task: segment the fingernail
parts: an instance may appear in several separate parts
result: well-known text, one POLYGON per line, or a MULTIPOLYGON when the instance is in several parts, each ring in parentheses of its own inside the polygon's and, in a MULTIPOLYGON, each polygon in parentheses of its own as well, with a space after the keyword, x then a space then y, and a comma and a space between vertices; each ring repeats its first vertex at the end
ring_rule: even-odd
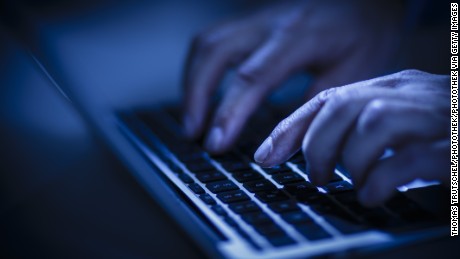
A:
POLYGON ((188 137, 193 137, 195 132, 195 128, 193 119, 188 115, 185 115, 183 118, 183 124, 185 132, 185 135, 188 137))
POLYGON ((223 132, 222 128, 218 127, 213 127, 210 132, 205 145, 207 150, 211 151, 212 152, 218 152, 221 147, 223 139, 223 132))
POLYGON ((273 146, 273 142, 271 137, 268 137, 257 150, 254 155, 254 160, 258 163, 263 163, 266 161, 269 156, 269 155, 272 150, 273 146))

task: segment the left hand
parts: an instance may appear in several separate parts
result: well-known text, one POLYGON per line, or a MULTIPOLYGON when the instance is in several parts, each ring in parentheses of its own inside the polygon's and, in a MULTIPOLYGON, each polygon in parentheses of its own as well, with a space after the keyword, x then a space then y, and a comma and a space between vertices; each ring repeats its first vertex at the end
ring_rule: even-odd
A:
POLYGON ((436 179, 447 183, 449 179, 450 159, 450 134, 449 130, 450 114, 450 92, 448 76, 435 75, 415 70, 407 70, 398 73, 323 91, 281 122, 259 148, 255 155, 255 160, 260 164, 267 167, 282 163, 300 149, 303 138, 302 148, 310 173, 311 179, 315 184, 322 185, 327 183, 337 163, 341 163, 351 175, 360 200, 364 205, 371 206, 377 205, 387 199, 397 187, 417 178, 428 180, 436 179), (379 159, 387 148, 394 149, 395 155, 385 159, 379 159))

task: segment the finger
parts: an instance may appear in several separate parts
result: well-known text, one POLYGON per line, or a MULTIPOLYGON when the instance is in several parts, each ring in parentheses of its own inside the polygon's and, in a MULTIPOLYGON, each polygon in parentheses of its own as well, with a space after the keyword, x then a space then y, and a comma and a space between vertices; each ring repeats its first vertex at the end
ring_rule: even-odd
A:
POLYGON ((333 172, 336 165, 339 161, 342 146, 344 143, 348 134, 366 103, 377 97, 383 97, 394 98, 396 93, 390 90, 381 88, 363 88, 361 89, 351 89, 329 99, 315 118, 311 124, 305 136, 303 143, 303 150, 312 181, 316 184, 323 185, 327 183, 333 172))
POLYGON ((276 35, 271 38, 260 48, 247 59, 239 68, 233 83, 226 94, 213 120, 213 125, 206 140, 205 145, 209 152, 220 153, 230 148, 237 138, 245 123, 258 107, 272 89, 278 85, 299 67, 298 60, 291 48, 297 44, 291 35, 276 35))
POLYGON ((370 173, 362 188, 358 191, 358 197, 361 203, 369 207, 378 205, 389 198, 396 188, 418 178, 426 180, 440 180, 447 183, 449 179, 450 160, 449 162, 450 142, 447 140, 433 143, 423 143, 410 145, 402 149, 394 156, 383 160, 377 163, 370 173))
POLYGON ((448 136, 448 117, 433 111, 432 107, 423 106, 417 103, 406 100, 385 99, 379 98, 371 101, 364 107, 352 132, 345 143, 342 153, 342 163, 351 175, 355 186, 359 188, 363 182, 369 169, 382 155, 386 148, 392 148, 400 146, 413 141, 430 141, 448 136))
POLYGON ((269 167, 279 164, 285 161, 300 149, 301 143, 307 129, 311 122, 329 97, 334 94, 335 91, 340 90, 337 88, 331 88, 320 93, 311 100, 302 106, 285 119, 278 124, 271 133, 269 137, 263 142, 254 155, 254 160, 262 166, 269 167))
POLYGON ((206 34, 195 39, 188 54, 185 70, 184 81, 185 90, 184 107, 185 112, 184 119, 185 133, 191 137, 196 137, 202 132, 209 107, 211 96, 217 87, 227 68, 239 58, 246 55, 256 47, 262 39, 262 34, 255 32, 250 33, 250 36, 242 37, 248 35, 246 30, 234 30, 226 34, 226 31, 216 34, 206 34), (232 40, 234 39, 243 39, 241 40, 232 40))
POLYGON ((330 88, 321 92, 297 110, 287 118, 278 124, 267 139, 263 143, 256 152, 254 156, 255 161, 262 166, 268 167, 276 165, 285 161, 293 154, 298 151, 302 144, 301 140, 303 139, 311 123, 323 106, 328 100, 345 94, 348 92, 359 92, 360 89, 373 88, 393 88, 397 82, 395 75, 390 75, 335 88, 330 88))
POLYGON ((270 167, 286 161, 293 154, 298 151, 302 144, 302 141, 311 123, 326 102, 330 99, 345 95, 349 92, 354 92, 362 89, 383 86, 389 86, 393 85, 390 77, 383 77, 335 88, 330 88, 321 92, 277 125, 270 135, 263 143, 256 152, 254 158, 261 166, 270 167))

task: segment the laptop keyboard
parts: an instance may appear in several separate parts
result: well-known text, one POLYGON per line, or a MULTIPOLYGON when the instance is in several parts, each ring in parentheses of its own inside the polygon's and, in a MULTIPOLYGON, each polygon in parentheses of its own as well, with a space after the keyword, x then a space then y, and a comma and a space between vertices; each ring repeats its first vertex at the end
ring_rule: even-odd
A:
POLYGON ((122 116, 124 121, 152 150, 187 187, 226 224, 257 248, 280 247, 335 238, 371 230, 397 231, 402 228, 424 224, 432 219, 430 215, 410 200, 400 193, 383 206, 375 208, 367 208, 360 205, 356 198, 356 193, 346 173, 336 170, 328 184, 321 187, 314 186, 309 180, 309 173, 306 169, 305 162, 301 153, 294 154, 289 161, 272 168, 262 168, 255 164, 252 159, 255 150, 280 119, 275 116, 266 114, 255 117, 247 128, 252 130, 243 133, 239 144, 231 151, 222 155, 214 156, 207 153, 198 142, 191 142, 183 136, 180 124, 180 114, 175 109, 164 109, 122 116))

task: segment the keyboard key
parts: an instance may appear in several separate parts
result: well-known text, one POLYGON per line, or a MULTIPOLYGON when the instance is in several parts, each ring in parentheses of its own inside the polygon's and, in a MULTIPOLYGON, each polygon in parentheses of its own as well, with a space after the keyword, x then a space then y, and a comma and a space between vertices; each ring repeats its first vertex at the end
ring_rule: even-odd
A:
POLYGON ((269 204, 269 208, 275 212, 277 213, 281 213, 295 211, 301 210, 300 209, 295 202, 291 201, 283 201, 281 202, 273 203, 269 204))
MULTIPOLYGON (((344 181, 343 180, 340 176, 335 173, 334 172, 329 180, 329 183, 340 181, 344 181)), ((308 170, 307 172, 306 166, 298 166, 299 169, 305 174, 309 176, 310 172, 308 170)))
POLYGON ((324 204, 332 202, 328 196, 319 192, 315 192, 317 193, 298 193, 296 196, 296 197, 298 201, 306 203, 310 205, 316 204, 317 205, 324 204))
POLYGON ((284 246, 291 245, 296 243, 293 239, 288 236, 275 236, 277 237, 272 237, 268 238, 268 240, 273 246, 278 247, 284 246))
POLYGON ((254 226, 254 229, 260 234, 264 236, 271 237, 283 236, 287 234, 277 225, 273 223, 269 223, 269 224, 262 225, 258 225, 254 226))
POLYGON ((216 214, 222 216, 226 216, 227 214, 227 213, 221 206, 217 205, 213 205, 211 208, 216 214))
POLYGON ((290 194, 294 196, 304 195, 310 193, 317 193, 318 191, 317 187, 308 182, 304 181, 304 182, 295 183, 293 184, 289 184, 284 186, 284 190, 290 194))
POLYGON ((249 201, 247 202, 246 202, 234 204, 229 205, 229 208, 234 212, 237 214, 241 214, 251 212, 261 211, 260 207, 255 203, 253 201, 249 201))
POLYGON ((305 181, 305 179, 299 175, 295 173, 286 173, 282 174, 274 175, 273 178, 276 182, 282 185, 284 185, 290 183, 305 181))
POLYGON ((252 170, 251 166, 249 164, 242 162, 226 162, 221 164, 224 169, 229 172, 236 172, 243 171, 252 170))
POLYGON ((254 212, 256 213, 252 213, 244 214, 241 216, 244 221, 251 225, 261 225, 268 224, 273 222, 271 218, 266 214, 262 212, 254 212))
POLYGON ((349 234, 358 233, 366 230, 370 227, 368 227, 364 224, 353 221, 347 220, 346 218, 342 218, 334 215, 329 215, 331 216, 325 216, 324 219, 342 233, 345 234, 349 234))
POLYGON ((290 212, 282 214, 281 217, 287 222, 291 224, 299 224, 312 222, 312 219, 305 213, 300 211, 296 211, 294 212, 290 212))
POLYGON ((343 178, 338 175, 335 173, 331 176, 333 177, 329 180, 330 184, 332 182, 338 182, 343 181, 343 178))
POLYGON ((328 193, 332 194, 349 191, 353 190, 353 186, 349 183, 345 181, 338 181, 340 182, 336 182, 330 183, 323 187, 326 189, 328 193))
POLYGON ((289 159, 289 162, 296 164, 302 163, 305 162, 305 159, 302 153, 300 152, 297 153, 289 159))
POLYGON ((316 224, 312 222, 313 223, 304 224, 294 225, 297 231, 309 240, 313 241, 316 240, 323 239, 331 237, 332 236, 328 233, 326 231, 316 224))
POLYGON ((260 192, 259 192, 255 194, 256 198, 257 198, 263 202, 266 203, 277 202, 282 201, 290 199, 289 198, 286 194, 281 191, 277 190, 272 191, 260 192))
POLYGON ((216 193, 224 192, 226 191, 237 190, 238 188, 234 183, 229 180, 224 181, 214 182, 206 184, 206 188, 208 188, 211 192, 216 193))
POLYGON ((214 166, 207 161, 204 160, 199 162, 188 164, 185 166, 189 169, 188 170, 194 173, 197 173, 211 171, 215 171, 216 169, 214 166))
POLYGON ((226 218, 224 219, 226 223, 232 227, 237 228, 239 228, 238 224, 231 218, 227 216, 228 217, 224 217, 226 218))
POLYGON ((200 151, 196 151, 196 152, 189 153, 191 152, 179 153, 175 153, 175 154, 180 161, 187 164, 190 163, 197 161, 202 161, 204 157, 204 153, 200 151))
POLYGON ((205 193, 204 189, 199 185, 196 183, 191 183, 193 184, 189 184, 188 187, 196 194, 201 194, 205 193))
POLYGON ((226 176, 221 173, 217 171, 209 171, 211 172, 206 172, 198 174, 195 176, 199 179, 198 180, 204 183, 223 180, 227 179, 226 176))
POLYGON ((265 179, 262 179, 264 180, 260 180, 251 182, 244 183, 244 187, 249 191, 254 193, 255 192, 265 191, 276 190, 276 186, 269 181, 265 179))
POLYGON ((216 201, 208 194, 203 194, 199 196, 201 200, 203 200, 206 204, 211 205, 215 205, 216 203, 216 201))
POLYGON ((413 222, 418 221, 418 222, 433 218, 433 217, 430 213, 423 209, 416 203, 412 200, 407 197, 404 194, 398 193, 385 203, 385 206, 397 215, 399 215, 402 219, 413 222))
POLYGON ((242 159, 240 159, 238 154, 234 152, 230 151, 222 154, 209 154, 209 155, 212 159, 221 163, 236 162, 238 162, 242 159))
POLYGON ((184 183, 188 183, 190 184, 194 182, 194 180, 188 175, 184 173, 182 174, 180 174, 179 177, 184 183))
POLYGON ((283 173, 290 172, 292 172, 292 169, 288 167, 284 164, 283 164, 269 168, 263 168, 264 172, 271 175, 283 173))
POLYGON ((345 210, 340 206, 331 200, 330 202, 325 202, 316 204, 312 204, 310 207, 317 213, 324 216, 331 215, 339 217, 349 221, 355 222, 359 222, 359 218, 357 218, 353 213, 352 215, 349 211, 345 210))
POLYGON ((243 191, 239 190, 235 191, 232 191, 218 194, 217 196, 222 202, 227 203, 232 203, 236 202, 249 200, 249 198, 243 191))
POLYGON ((246 171, 238 172, 234 173, 233 176, 236 180, 243 183, 246 182, 261 179, 263 178, 259 173, 253 170, 249 170, 251 171, 246 171))

